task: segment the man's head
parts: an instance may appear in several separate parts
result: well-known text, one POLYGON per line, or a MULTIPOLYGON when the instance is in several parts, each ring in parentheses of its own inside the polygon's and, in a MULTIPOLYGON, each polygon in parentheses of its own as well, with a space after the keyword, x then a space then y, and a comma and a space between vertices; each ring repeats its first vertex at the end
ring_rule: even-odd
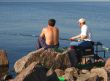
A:
POLYGON ((80 18, 78 21, 79 25, 82 26, 82 25, 86 24, 86 20, 84 18, 80 18))
POLYGON ((82 24, 86 24, 86 20, 83 18, 81 18, 77 21, 82 24))
POLYGON ((55 26, 56 20, 54 19, 49 19, 48 21, 48 25, 51 26, 55 26))

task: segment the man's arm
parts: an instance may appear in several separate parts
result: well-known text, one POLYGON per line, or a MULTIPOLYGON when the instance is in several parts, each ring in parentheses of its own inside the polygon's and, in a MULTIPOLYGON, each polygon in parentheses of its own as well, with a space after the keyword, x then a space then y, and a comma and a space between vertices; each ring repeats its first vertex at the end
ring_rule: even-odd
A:
POLYGON ((41 33, 40 36, 41 37, 45 37, 44 31, 46 30, 43 28, 41 33))
POLYGON ((70 40, 73 40, 81 37, 80 33, 79 35, 75 36, 70 38, 70 40))
POLYGON ((58 38, 59 40, 59 29, 57 27, 58 38))
POLYGON ((81 35, 80 39, 83 40, 87 38, 87 35, 81 35))

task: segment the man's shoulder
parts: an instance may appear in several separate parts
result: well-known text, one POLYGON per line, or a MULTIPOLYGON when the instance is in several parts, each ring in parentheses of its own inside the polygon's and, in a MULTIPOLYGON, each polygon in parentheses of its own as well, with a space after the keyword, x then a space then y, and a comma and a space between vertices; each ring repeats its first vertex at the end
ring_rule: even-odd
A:
POLYGON ((43 30, 47 30, 47 27, 43 27, 43 30))
POLYGON ((55 27, 56 30, 59 30, 58 27, 55 27))
POLYGON ((82 29, 87 29, 89 27, 87 25, 83 25, 82 29))
POLYGON ((87 25, 83 25, 83 27, 89 27, 87 25))

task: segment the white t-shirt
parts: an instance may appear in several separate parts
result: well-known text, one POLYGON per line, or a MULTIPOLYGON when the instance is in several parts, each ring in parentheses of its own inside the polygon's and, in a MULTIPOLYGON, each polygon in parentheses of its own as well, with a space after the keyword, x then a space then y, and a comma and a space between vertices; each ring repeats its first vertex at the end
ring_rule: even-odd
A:
POLYGON ((91 34, 89 30, 88 31, 88 26, 87 25, 83 25, 81 28, 81 34, 79 35, 83 36, 81 35, 86 35, 87 37, 87 38, 83 40, 87 41, 91 41, 91 34))

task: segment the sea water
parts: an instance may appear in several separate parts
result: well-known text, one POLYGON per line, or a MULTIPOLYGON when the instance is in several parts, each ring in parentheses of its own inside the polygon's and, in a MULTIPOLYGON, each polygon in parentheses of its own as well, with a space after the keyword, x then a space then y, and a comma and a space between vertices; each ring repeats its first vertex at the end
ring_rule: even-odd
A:
MULTIPOLYGON (((57 19, 56 20, 56 26, 59 28, 60 32, 60 47, 69 47, 69 45, 70 41, 66 40, 61 40, 63 39, 67 39, 80 33, 80 28, 77 22, 79 18, 85 18, 87 22, 87 24, 92 33, 92 38, 94 41, 98 41, 102 42, 105 46, 110 47, 109 43, 110 39, 109 34, 110 36, 110 2, 0 2, 0 49, 2 49, 6 50, 10 64, 10 68, 12 68, 16 60, 17 60, 31 51, 32 51, 36 50, 35 45, 36 47, 37 35, 38 37, 40 33, 42 29, 42 28, 47 26, 48 19, 53 18, 57 19)), ((107 52, 106 57, 110 57, 110 53, 108 53, 107 52)))

